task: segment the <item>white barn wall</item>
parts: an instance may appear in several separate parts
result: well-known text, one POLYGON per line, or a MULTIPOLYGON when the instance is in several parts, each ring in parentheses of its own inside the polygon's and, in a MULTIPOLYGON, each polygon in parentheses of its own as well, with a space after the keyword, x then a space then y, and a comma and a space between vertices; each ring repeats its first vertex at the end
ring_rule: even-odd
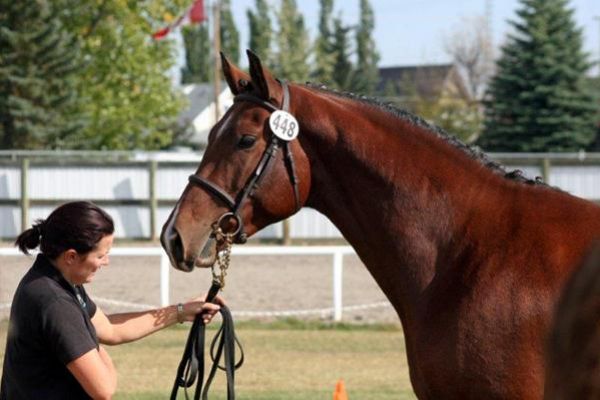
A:
POLYGON ((119 199, 147 199, 149 195, 149 175, 147 167, 111 167, 95 166, 91 167, 85 166, 32 166, 29 173, 29 196, 34 199, 78 199, 87 198, 100 200, 119 199))
POLYGON ((600 165, 597 166, 555 166, 551 168, 550 178, 551 184, 556 186, 574 195, 585 198, 600 200, 600 165))
POLYGON ((0 199, 20 199, 21 186, 20 169, 19 167, 3 166, 0 165, 0 199))

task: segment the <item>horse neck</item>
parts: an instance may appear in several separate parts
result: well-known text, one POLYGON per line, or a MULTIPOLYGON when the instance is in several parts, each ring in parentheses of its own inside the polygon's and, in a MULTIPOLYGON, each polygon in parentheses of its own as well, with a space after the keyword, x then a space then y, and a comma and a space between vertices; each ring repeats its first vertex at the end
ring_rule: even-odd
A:
POLYGON ((404 299, 403 304, 423 292, 440 268, 451 268, 452 260, 460 259, 460 254, 450 254, 468 245, 459 243, 468 218, 464 210, 477 210, 483 215, 492 215, 503 179, 459 149, 432 133, 390 113, 352 100, 319 93, 298 101, 297 108, 303 129, 301 143, 311 161, 311 190, 307 205, 326 215, 342 232, 390 299, 404 299))

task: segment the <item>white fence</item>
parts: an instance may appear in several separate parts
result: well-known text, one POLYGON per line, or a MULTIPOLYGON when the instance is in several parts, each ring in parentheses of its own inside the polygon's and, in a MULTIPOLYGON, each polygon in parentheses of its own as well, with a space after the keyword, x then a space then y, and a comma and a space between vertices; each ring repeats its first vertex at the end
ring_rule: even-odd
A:
MULTIPOLYGON (((79 199, 94 201, 108 211, 115 221, 115 234, 117 238, 156 239, 164 223, 188 182, 188 177, 197 167, 198 161, 161 162, 155 161, 63 161, 36 161, 25 159, 16 161, 0 159, 0 238, 14 238, 25 228, 37 219, 46 217, 58 204, 79 199)), ((330 221, 313 209, 304 209, 291 218, 290 238, 341 238, 340 232, 330 221)), ((283 238, 283 225, 279 223, 268 227, 257 234, 256 238, 283 238)))
MULTIPOLYGON (((385 301, 343 307, 343 300, 342 286, 343 278, 343 255, 354 255, 354 250, 349 246, 235 246, 232 252, 234 256, 240 255, 247 256, 261 256, 283 255, 287 256, 312 255, 331 256, 331 267, 332 281, 331 294, 332 302, 331 307, 308 309, 275 311, 271 310, 249 311, 234 311, 234 315, 245 317, 271 317, 304 316, 312 315, 329 316, 336 321, 342 321, 344 311, 362 310, 386 307, 390 307, 389 302, 385 301)), ((116 247, 111 250, 111 255, 118 256, 160 256, 160 284, 158 304, 165 306, 170 304, 170 283, 169 272, 171 267, 168 258, 161 247, 116 247)), ((112 299, 93 297, 96 302, 112 305, 120 305, 128 308, 147 309, 156 306, 152 304, 141 304, 125 302, 121 299, 112 299)), ((15 248, 0 248, 0 256, 18 256, 22 254, 15 248)), ((10 308, 10 303, 0 304, 0 309, 10 308)), ((310 293, 308 287, 306 293, 310 293)))
MULTIPOLYGON (((66 201, 78 199, 92 200, 105 208, 115 218, 116 236, 120 238, 147 238, 156 239, 164 222, 187 183, 187 176, 194 172, 201 158, 200 154, 193 154, 184 160, 165 160, 161 154, 149 153, 131 155, 127 153, 69 153, 63 157, 58 153, 17 153, 13 159, 0 152, 0 238, 13 238, 36 219, 45 217, 56 205, 66 201), (114 154, 115 159, 102 159, 114 154)), ((529 177, 542 176, 546 182, 578 196, 595 201, 600 201, 600 153, 576 153, 572 154, 489 154, 493 158, 498 160, 511 169, 521 169, 529 177)), ((290 238, 342 238, 340 232, 327 218, 314 210, 304 208, 290 219, 290 238)), ((278 223, 264 229, 254 237, 260 238, 283 238, 282 224, 278 223)))

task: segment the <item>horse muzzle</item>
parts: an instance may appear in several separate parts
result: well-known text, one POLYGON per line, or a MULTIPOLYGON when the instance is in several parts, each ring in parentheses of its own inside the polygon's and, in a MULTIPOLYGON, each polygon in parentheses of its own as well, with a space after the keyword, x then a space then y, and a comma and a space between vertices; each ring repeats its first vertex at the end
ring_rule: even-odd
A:
POLYGON ((189 244, 185 247, 181 236, 174 227, 163 231, 161 238, 161 243, 167 254, 173 267, 184 272, 190 272, 195 268, 207 268, 212 266, 216 260, 217 254, 217 244, 215 239, 209 236, 198 244, 189 244))

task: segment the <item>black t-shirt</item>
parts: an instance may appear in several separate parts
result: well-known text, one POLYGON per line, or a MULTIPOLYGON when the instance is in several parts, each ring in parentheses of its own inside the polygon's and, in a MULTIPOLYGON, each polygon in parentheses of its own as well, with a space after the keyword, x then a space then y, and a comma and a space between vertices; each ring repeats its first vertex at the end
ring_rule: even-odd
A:
POLYGON ((67 364, 93 349, 99 347, 96 332, 90 320, 96 312, 96 305, 88 298, 83 286, 74 287, 68 283, 44 255, 40 254, 31 268, 22 279, 17 289, 12 302, 0 392, 0 400, 41 399, 90 399, 82 387, 66 367, 67 364))

